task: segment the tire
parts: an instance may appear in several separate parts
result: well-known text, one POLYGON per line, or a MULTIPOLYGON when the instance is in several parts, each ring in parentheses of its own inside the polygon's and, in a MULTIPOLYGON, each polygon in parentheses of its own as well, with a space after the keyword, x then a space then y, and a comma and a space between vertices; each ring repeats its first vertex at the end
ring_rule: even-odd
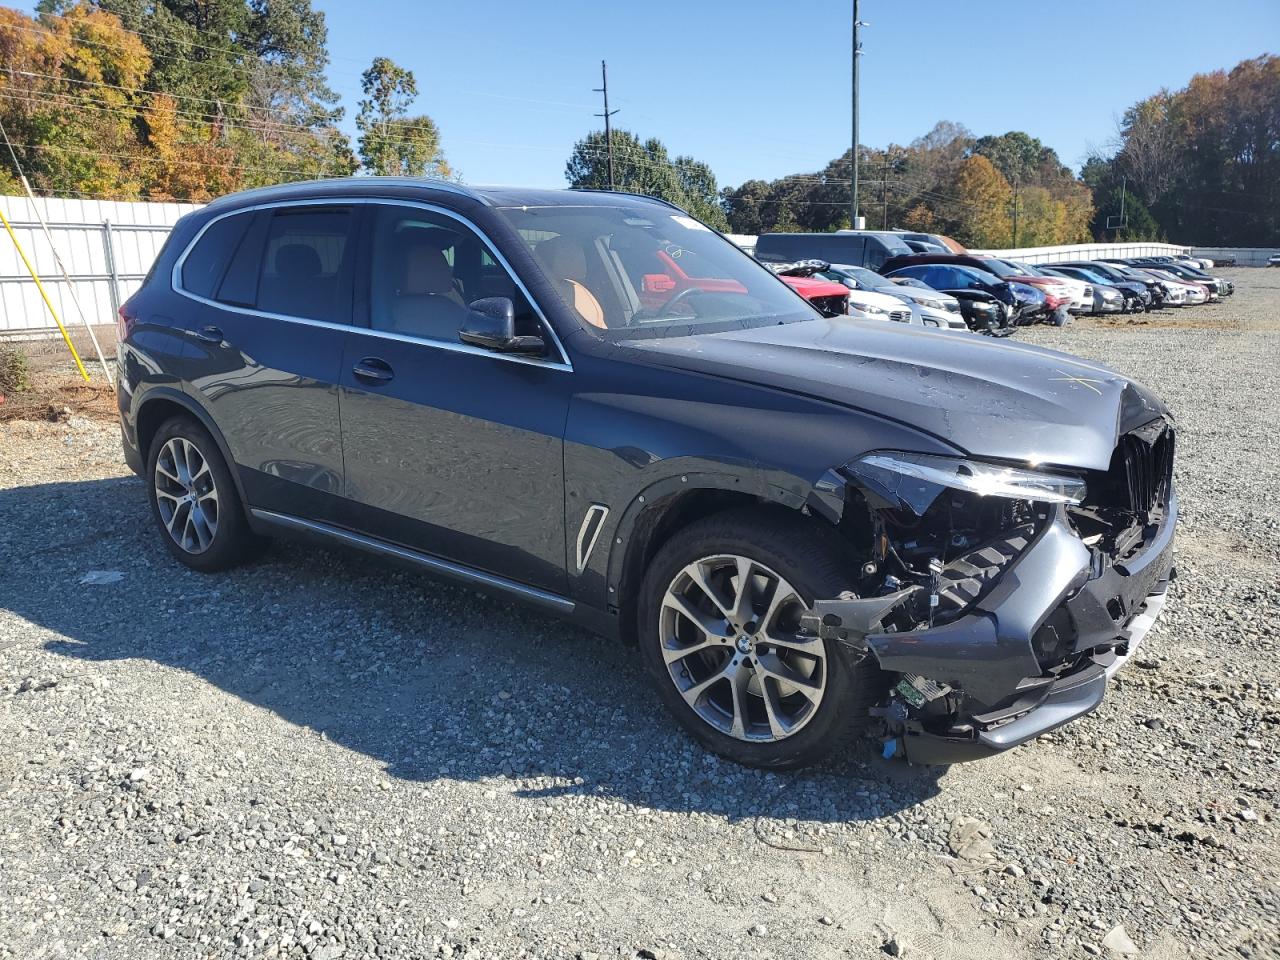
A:
POLYGON ((162 423, 149 445, 145 477, 152 514, 166 546, 176 559, 194 570, 209 573, 232 568, 249 559, 261 545, 250 529, 234 481, 217 445, 210 433, 190 416, 176 416, 162 423))
POLYGON ((834 598, 849 590, 858 561, 843 538, 821 522, 779 509, 733 510, 703 519, 673 536, 654 557, 643 579, 638 615, 641 659, 664 704, 693 738, 710 750, 743 765, 771 769, 789 769, 815 763, 836 752, 846 752, 870 723, 869 710, 885 692, 882 676, 872 657, 860 658, 834 641, 795 638, 799 612, 818 598, 834 598), (733 573, 739 561, 749 563, 753 620, 736 617, 742 630, 735 629, 726 614, 744 578, 733 573), (767 624, 763 615, 774 598, 769 587, 784 590, 789 585, 794 600, 781 603, 767 624), (689 571, 696 568, 719 599, 704 591, 689 571), (769 637, 793 639, 796 648, 771 647, 769 637), (703 626, 672 604, 691 606, 703 626))

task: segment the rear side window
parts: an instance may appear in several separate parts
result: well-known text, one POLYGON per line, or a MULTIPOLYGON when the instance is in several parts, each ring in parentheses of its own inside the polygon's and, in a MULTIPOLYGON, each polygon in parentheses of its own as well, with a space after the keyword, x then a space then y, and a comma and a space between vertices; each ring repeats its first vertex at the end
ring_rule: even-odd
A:
MULTIPOLYGON (((895 249, 891 250, 881 238, 869 237, 866 241, 865 261, 863 265, 872 270, 879 270, 891 256, 898 255, 901 251, 895 249)), ((904 247, 907 254, 911 253, 910 248, 904 247)))
POLYGON ((211 298, 221 282, 226 270, 253 218, 251 212, 226 217, 212 223, 202 234, 194 246, 188 253, 181 269, 181 282, 183 290, 196 296, 211 298))
POLYGON ((252 223, 242 239, 217 289, 215 299, 224 304, 251 308, 256 304, 260 270, 265 239, 271 216, 270 212, 260 212, 253 215, 252 223))
POLYGON ((267 232, 256 306, 262 312, 337 323, 351 323, 351 285, 353 245, 350 241, 355 218, 351 207, 307 207, 278 209, 271 218, 267 232))

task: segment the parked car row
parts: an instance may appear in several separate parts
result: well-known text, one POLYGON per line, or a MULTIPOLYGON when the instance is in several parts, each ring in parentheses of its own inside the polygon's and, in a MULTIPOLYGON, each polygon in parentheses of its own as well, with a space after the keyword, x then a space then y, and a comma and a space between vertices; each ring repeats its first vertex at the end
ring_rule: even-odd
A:
MULTIPOLYGON (((964 328, 994 336, 1006 336, 1019 326, 1036 323, 1066 324, 1072 315, 1141 313, 1149 310, 1212 302, 1233 293, 1231 282, 1207 274, 1214 261, 1186 256, 1158 256, 1035 264, 969 251, 948 236, 918 232, 844 230, 828 233, 770 233, 757 238, 755 255, 805 296, 821 281, 841 283, 850 292, 845 306, 849 315, 897 320, 939 328, 964 328), (909 315, 875 299, 874 294, 896 297, 912 306, 909 315)), ((841 303, 829 288, 824 294, 834 316, 841 303)))

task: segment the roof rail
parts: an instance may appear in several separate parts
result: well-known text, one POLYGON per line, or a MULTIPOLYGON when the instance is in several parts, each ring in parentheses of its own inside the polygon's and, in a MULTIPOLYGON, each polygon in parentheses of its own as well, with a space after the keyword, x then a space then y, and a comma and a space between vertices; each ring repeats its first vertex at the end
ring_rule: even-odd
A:
POLYGON ((585 192, 643 198, 663 204, 682 212, 686 212, 675 203, 661 197, 628 191, 602 188, 580 187, 570 187, 569 190, 573 192, 585 192))
POLYGON ((260 187, 225 195, 212 201, 209 205, 221 205, 223 201, 233 199, 237 201, 258 196, 303 193, 320 186, 335 184, 345 184, 362 188, 368 188, 378 184, 429 188, 448 192, 490 205, 489 201, 480 193, 466 186, 449 181, 432 178, 424 178, 385 176, 353 176, 348 177, 293 181, 285 183, 260 187))

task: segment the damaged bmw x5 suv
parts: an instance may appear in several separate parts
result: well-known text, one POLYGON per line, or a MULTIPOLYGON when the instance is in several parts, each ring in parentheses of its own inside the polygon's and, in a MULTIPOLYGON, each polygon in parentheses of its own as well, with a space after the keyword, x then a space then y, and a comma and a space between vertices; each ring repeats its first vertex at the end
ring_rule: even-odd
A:
POLYGON ((225 197, 179 221, 144 286, 120 311, 119 402, 127 461, 144 478, 159 536, 178 561, 205 572, 244 562, 267 535, 289 535, 349 546, 517 600, 634 644, 658 695, 679 722, 707 748, 744 763, 781 769, 814 761, 870 732, 889 754, 934 764, 974 759, 1010 748, 1093 710, 1160 610, 1172 574, 1174 429, 1167 409, 1143 387, 1098 364, 1022 345, 821 314, 780 280, 699 221, 660 201, 615 193, 472 188, 421 180, 364 178, 283 186, 225 197))

